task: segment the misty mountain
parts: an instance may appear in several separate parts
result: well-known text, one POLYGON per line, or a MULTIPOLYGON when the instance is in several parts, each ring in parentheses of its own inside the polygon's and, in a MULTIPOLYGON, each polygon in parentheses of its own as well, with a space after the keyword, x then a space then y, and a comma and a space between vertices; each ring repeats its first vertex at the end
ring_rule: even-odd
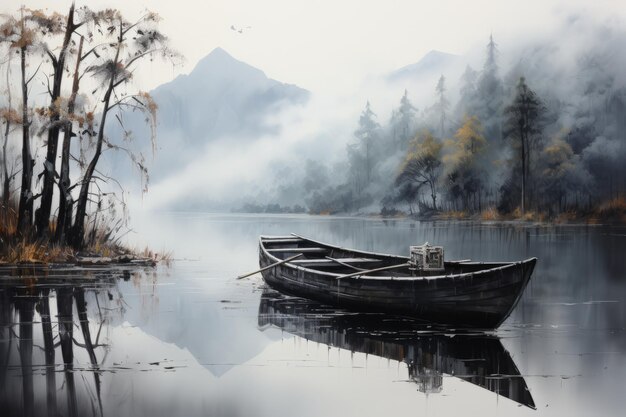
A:
POLYGON ((159 130, 181 130, 186 141, 199 142, 216 137, 227 135, 241 137, 253 133, 257 134, 276 130, 277 126, 268 125, 264 120, 267 115, 282 105, 299 104, 304 103, 309 95, 307 91, 294 85, 285 84, 269 78, 260 70, 234 58, 221 48, 217 48, 200 61, 189 75, 181 75, 174 80, 155 89, 151 94, 159 106, 159 130))
MULTIPOLYGON (((151 177, 163 178, 175 168, 191 163, 210 141, 222 138, 234 141, 250 141, 264 134, 276 133, 281 127, 267 118, 290 106, 305 104, 309 97, 309 92, 297 86, 283 83, 269 78, 260 70, 234 58, 223 49, 217 48, 199 61, 189 75, 181 75, 149 92, 158 106, 157 121, 157 151, 152 162, 148 163, 151 177)), ((128 145, 134 152, 149 160, 151 153, 149 141, 150 129, 143 114, 136 112, 125 112, 122 116, 125 129, 137 140, 128 145)), ((127 157, 119 152, 111 160, 112 169, 131 172, 127 157)), ((108 134, 113 135, 125 134, 118 123, 108 134)))
POLYGON ((398 82, 414 80, 435 75, 438 76, 445 73, 453 67, 458 66, 461 62, 462 58, 459 56, 435 50, 431 50, 417 62, 403 67, 396 70, 387 75, 387 81, 394 82, 398 82))

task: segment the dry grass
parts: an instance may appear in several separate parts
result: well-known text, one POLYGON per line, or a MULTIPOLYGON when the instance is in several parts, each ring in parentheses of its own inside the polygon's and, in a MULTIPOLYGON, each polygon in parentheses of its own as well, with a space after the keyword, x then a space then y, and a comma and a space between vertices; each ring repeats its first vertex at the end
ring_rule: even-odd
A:
POLYGON ((480 213, 480 219, 484 221, 496 221, 501 220, 501 216, 497 209, 494 207, 489 207, 485 209, 480 213))
POLYGON ((560 224, 573 223, 579 221, 580 217, 579 213, 578 213, 574 211, 567 211, 565 212, 559 213, 553 220, 554 223, 560 224))
POLYGON ((141 251, 134 251, 135 254, 141 257, 152 260, 158 263, 163 263, 167 266, 169 266, 173 260, 173 252, 169 251, 163 252, 155 252, 146 247, 141 251))
POLYGON ((526 211, 523 215, 520 207, 517 207, 512 214, 513 219, 531 222, 544 222, 548 220, 548 216, 545 212, 541 212, 530 210, 526 211))
POLYGON ((0 260, 9 264, 28 263, 58 263, 67 262, 74 258, 71 248, 63 247, 56 245, 51 245, 45 242, 28 242, 25 240, 20 240, 10 245, 7 245, 6 249, 0 252, 0 260))
POLYGON ((5 207, 0 204, 0 239, 10 236, 15 236, 17 229, 17 213, 13 206, 5 207))
POLYGON ((592 217, 596 217, 600 221, 608 221, 613 222, 626 223, 626 197, 617 197, 600 205, 593 213, 592 217))
POLYGON ((442 220, 459 220, 468 219, 470 216, 468 212, 464 211, 447 211, 438 214, 437 217, 438 218, 442 220))
MULTIPOLYGON (((90 244, 79 253, 69 246, 60 245, 45 239, 31 239, 18 236, 17 231, 17 209, 12 205, 6 208, 0 205, 0 264, 12 264, 35 263, 45 264, 52 263, 75 263, 79 256, 89 256, 113 259, 123 255, 142 260, 148 259, 156 263, 162 261, 169 265, 172 259, 172 253, 161 254, 152 252, 147 248, 141 251, 132 251, 111 240, 111 234, 102 227, 91 233, 89 240, 90 244)), ((51 221, 50 226, 51 235, 55 230, 55 224, 51 221)))

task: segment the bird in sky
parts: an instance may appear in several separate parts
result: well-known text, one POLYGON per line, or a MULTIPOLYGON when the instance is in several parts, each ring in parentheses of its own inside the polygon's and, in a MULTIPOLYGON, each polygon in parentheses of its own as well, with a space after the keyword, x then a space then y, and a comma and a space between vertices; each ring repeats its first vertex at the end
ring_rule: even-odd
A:
POLYGON ((251 26, 239 27, 238 29, 236 26, 232 25, 230 27, 231 31, 232 30, 240 34, 241 34, 245 31, 252 28, 251 26))

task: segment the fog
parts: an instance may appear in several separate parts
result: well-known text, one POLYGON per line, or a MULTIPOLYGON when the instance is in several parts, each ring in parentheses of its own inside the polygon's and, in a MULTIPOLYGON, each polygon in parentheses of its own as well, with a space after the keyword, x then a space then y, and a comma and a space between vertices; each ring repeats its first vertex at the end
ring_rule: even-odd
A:
MULTIPOLYGON (((152 181, 149 193, 136 200, 138 207, 153 209, 231 210, 247 203, 261 204, 306 205, 307 192, 304 185, 307 160, 317 165, 322 180, 330 187, 345 183, 348 167, 347 146, 358 142, 354 135, 360 115, 368 100, 382 130, 386 129, 392 115, 406 89, 411 103, 417 109, 414 130, 425 128, 436 129, 431 110, 436 101, 435 85, 442 74, 446 80, 446 98, 451 104, 448 118, 449 130, 445 135, 451 137, 461 121, 462 113, 458 108, 461 75, 468 64, 479 73, 483 69, 490 32, 485 32, 484 41, 445 63, 428 61, 428 53, 418 70, 398 78, 393 76, 397 70, 371 75, 369 67, 353 77, 362 80, 351 92, 338 91, 334 94, 312 91, 306 103, 295 106, 286 105, 266 116, 264 124, 277 127, 274 132, 212 138, 199 149, 193 148, 193 157, 188 161, 180 161, 172 175, 152 181)), ((619 128, 613 120, 599 120, 593 115, 583 113, 584 108, 590 112, 612 94, 618 94, 625 84, 624 73, 626 55, 621 47, 626 39, 618 18, 600 17, 596 14, 567 12, 562 9, 558 23, 538 31, 529 29, 527 33, 493 33, 497 51, 498 74, 504 87, 503 106, 510 102, 516 81, 522 76, 554 114, 552 123, 544 132, 547 141, 561 129, 575 130, 584 125, 593 125, 596 131, 585 146, 575 152, 582 158, 590 159, 602 152, 615 158, 623 149, 619 128)), ((382 174, 395 176, 404 155, 396 155, 380 161, 382 174)), ((394 179, 382 178, 378 188, 387 187, 394 179)), ((171 141, 174 136, 170 133, 159 137, 161 143, 171 141)), ((504 159, 511 153, 502 145, 499 155, 504 159)), ((502 173, 496 170, 493 177, 501 177, 502 173)), ((380 204, 377 197, 372 210, 380 204)), ((584 178, 589 173, 579 173, 584 178)))

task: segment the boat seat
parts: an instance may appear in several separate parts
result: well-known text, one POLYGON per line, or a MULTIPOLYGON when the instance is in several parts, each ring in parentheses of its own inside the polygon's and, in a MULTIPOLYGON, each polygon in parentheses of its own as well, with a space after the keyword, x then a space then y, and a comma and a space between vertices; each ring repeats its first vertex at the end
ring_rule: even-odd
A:
POLYGON ((304 242, 304 239, 296 238, 282 238, 280 239, 262 239, 264 243, 270 244, 279 243, 297 243, 304 242))
POLYGON ((310 253, 323 252, 327 252, 328 250, 327 248, 313 247, 307 247, 303 248, 279 248, 267 249, 267 252, 272 253, 283 252, 310 253))
MULTIPOLYGON (((297 259, 289 262, 299 266, 338 266, 341 265, 333 260, 325 259, 309 259, 301 260, 297 259)), ((370 263, 376 263, 381 262, 381 260, 369 258, 336 258, 338 261, 349 264, 356 264, 358 265, 370 263)))

